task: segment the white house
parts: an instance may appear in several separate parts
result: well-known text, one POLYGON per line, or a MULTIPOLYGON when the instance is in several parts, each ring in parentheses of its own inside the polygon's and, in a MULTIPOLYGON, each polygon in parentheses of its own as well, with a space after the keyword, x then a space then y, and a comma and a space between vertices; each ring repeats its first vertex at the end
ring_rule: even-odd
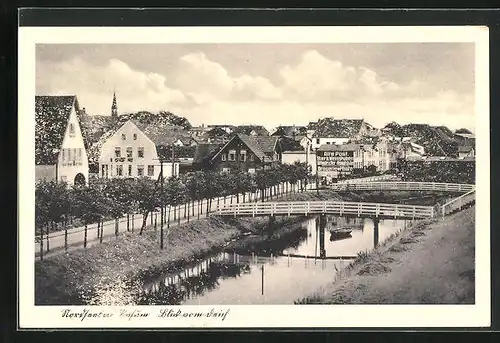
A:
POLYGON ((70 185, 77 184, 84 185, 88 183, 89 171, 88 157, 78 115, 80 111, 78 101, 75 95, 69 96, 35 96, 35 119, 36 123, 35 136, 35 177, 37 181, 43 179, 49 181, 66 182, 70 185))
POLYGON ((163 164, 163 174, 165 178, 179 174, 179 163, 175 158, 172 163, 172 157, 166 153, 165 147, 171 146, 176 140, 176 136, 172 135, 172 128, 162 128, 152 125, 144 125, 140 123, 129 120, 124 124, 108 134, 99 141, 93 148, 98 150, 99 174, 100 178, 123 178, 148 177, 156 179, 159 177, 161 170, 161 164, 163 164))

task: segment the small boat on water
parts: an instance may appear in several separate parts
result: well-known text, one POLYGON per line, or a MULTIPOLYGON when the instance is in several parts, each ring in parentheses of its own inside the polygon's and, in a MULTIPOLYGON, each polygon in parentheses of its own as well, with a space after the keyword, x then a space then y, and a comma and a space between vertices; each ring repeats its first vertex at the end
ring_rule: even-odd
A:
POLYGON ((336 229, 330 229, 330 233, 332 237, 337 238, 346 238, 351 236, 352 229, 348 228, 338 228, 336 229))

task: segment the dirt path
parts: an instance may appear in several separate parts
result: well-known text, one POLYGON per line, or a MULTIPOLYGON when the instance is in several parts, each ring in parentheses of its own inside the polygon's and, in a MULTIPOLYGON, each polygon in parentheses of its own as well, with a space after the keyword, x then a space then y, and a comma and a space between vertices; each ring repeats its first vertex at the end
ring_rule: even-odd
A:
POLYGON ((435 222, 415 227, 401 233, 401 235, 362 259, 339 280, 309 298, 305 303, 346 304, 375 304, 379 303, 396 304, 474 304, 475 227, 474 206, 435 222))

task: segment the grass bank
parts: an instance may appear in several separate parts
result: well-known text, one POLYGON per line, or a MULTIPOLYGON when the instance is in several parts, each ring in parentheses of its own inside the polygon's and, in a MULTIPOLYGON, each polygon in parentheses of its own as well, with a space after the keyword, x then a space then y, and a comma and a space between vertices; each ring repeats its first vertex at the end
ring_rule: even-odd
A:
MULTIPOLYGON (((178 269, 207 255, 246 235, 264 231, 269 232, 269 218, 241 218, 243 219, 209 217, 181 225, 171 229, 169 233, 165 232, 165 246, 162 251, 159 246, 160 232, 151 230, 147 231, 141 236, 136 233, 127 233, 120 236, 115 240, 96 245, 89 248, 53 256, 43 261, 35 261, 35 304, 80 304, 92 293, 94 288, 106 285, 112 285, 125 280, 151 277, 161 272, 178 269)), ((292 222, 297 222, 298 218, 277 218, 273 227, 278 228, 292 222)), ((262 240, 274 238, 272 233, 262 237, 262 240)))
POLYGON ((442 304, 473 304, 475 297, 474 281, 475 275, 475 233, 475 205, 443 219, 422 221, 416 225, 391 236, 376 249, 369 253, 361 253, 336 279, 333 283, 322 288, 306 298, 298 300, 295 304, 442 304))

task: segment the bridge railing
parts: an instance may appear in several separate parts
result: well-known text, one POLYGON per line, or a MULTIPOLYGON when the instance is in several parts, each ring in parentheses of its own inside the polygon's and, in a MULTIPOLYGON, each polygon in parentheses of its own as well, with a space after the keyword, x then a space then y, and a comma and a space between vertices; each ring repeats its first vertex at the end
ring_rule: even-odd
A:
POLYGON ((339 184, 348 184, 357 183, 368 182, 389 181, 397 181, 401 180, 400 178, 395 175, 380 175, 376 176, 366 177, 350 179, 342 180, 338 181, 339 184))
POLYGON ((475 189, 472 190, 448 202, 441 206, 441 215, 444 216, 462 208, 463 207, 474 202, 475 202, 476 195, 475 193, 475 189))
POLYGON ((215 213, 218 215, 246 216, 277 215, 289 215, 332 214, 378 217, 411 218, 431 218, 435 216, 435 208, 430 206, 376 203, 354 202, 322 201, 299 201, 295 202, 262 202, 219 205, 215 213))
POLYGON ((475 185, 471 184, 465 184, 422 182, 362 182, 358 183, 338 183, 330 185, 329 188, 333 190, 340 191, 365 190, 386 190, 431 191, 454 192, 469 192, 475 189, 475 185))

